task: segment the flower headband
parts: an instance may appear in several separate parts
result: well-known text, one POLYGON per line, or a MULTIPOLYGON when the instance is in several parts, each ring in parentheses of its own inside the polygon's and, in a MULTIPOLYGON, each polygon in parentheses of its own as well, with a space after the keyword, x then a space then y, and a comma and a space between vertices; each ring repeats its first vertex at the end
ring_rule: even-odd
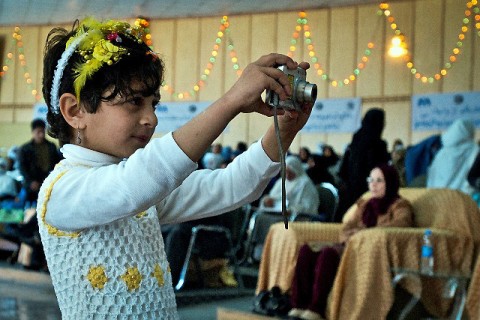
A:
MULTIPOLYGON (((83 62, 77 63, 74 67, 74 88, 76 97, 80 102, 80 94, 87 80, 104 65, 112 65, 118 62, 125 54, 129 54, 128 49, 117 45, 123 42, 122 36, 129 37, 138 43, 142 43, 143 29, 140 27, 130 27, 129 23, 112 20, 104 22, 99 22, 92 18, 86 18, 80 25, 77 30, 76 34, 67 41, 66 48, 58 62, 54 74, 51 92, 51 105, 55 113, 59 113, 59 89, 64 70, 74 52, 78 52, 82 57, 83 62)), ((156 57, 155 53, 148 51, 147 54, 151 54, 156 57)))

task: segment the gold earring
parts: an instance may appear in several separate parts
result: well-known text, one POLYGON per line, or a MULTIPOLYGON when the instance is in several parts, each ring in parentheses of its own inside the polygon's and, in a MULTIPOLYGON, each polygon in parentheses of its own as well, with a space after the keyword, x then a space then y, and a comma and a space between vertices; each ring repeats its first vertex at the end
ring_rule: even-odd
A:
POLYGON ((80 145, 81 145, 82 141, 80 134, 80 129, 77 129, 77 144, 80 145))

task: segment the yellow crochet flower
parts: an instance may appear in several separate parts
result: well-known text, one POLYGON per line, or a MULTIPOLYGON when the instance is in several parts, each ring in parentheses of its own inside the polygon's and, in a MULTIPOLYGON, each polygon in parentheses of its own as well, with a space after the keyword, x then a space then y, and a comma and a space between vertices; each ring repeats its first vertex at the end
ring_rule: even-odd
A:
POLYGON ((151 273, 151 276, 155 278, 156 279, 159 286, 161 287, 165 285, 164 273, 159 264, 156 264, 154 270, 155 271, 151 273))
POLYGON ((127 50, 123 48, 117 46, 112 43, 108 40, 103 39, 96 43, 92 55, 95 59, 106 63, 110 65, 119 60, 120 56, 124 54, 127 50))
POLYGON ((108 279, 105 272, 105 268, 102 266, 91 266, 88 273, 86 277, 87 279, 91 284, 93 288, 98 289, 103 289, 108 280, 108 279))
POLYGON ((139 288, 141 282, 143 278, 138 269, 139 268, 133 267, 129 267, 126 272, 122 275, 120 277, 125 283, 129 291, 133 291, 139 288))
POLYGON ((111 20, 104 22, 100 22, 90 17, 84 20, 80 25, 75 35, 66 44, 67 49, 78 37, 83 37, 78 46, 76 51, 84 58, 74 66, 74 89, 78 100, 80 100, 80 94, 87 80, 105 65, 112 65, 119 61, 123 55, 128 54, 128 49, 121 47, 120 44, 123 40, 122 37, 129 37, 141 43, 142 41, 143 30, 137 26, 132 27, 126 22, 111 20))

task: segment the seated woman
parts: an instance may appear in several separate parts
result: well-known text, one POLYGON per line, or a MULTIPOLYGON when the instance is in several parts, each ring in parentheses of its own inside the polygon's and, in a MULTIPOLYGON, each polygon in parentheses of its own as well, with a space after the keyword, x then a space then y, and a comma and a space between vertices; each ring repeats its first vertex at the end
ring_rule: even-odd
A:
POLYGON ((289 317, 310 320, 322 319, 325 315, 327 299, 333 285, 339 263, 345 246, 351 236, 364 229, 377 226, 382 227, 409 227, 413 225, 413 213, 411 204, 398 194, 399 186, 399 178, 398 173, 392 165, 381 165, 372 170, 367 180, 371 198, 367 199, 360 198, 347 212, 343 219, 343 224, 341 237, 341 243, 331 246, 326 246, 318 250, 307 244, 300 249, 292 285, 291 302, 293 309, 289 312, 289 317))
MULTIPOLYGON (((298 157, 292 155, 285 158, 286 170, 285 174, 286 178, 285 184, 287 205, 288 210, 295 213, 302 213, 317 214, 320 200, 315 186, 312 181, 306 173, 301 161, 298 157)), ((268 195, 264 196, 260 204, 260 208, 264 210, 281 212, 282 188, 282 180, 278 178, 268 195)))
MULTIPOLYGON (((318 210, 320 202, 319 194, 315 186, 303 168, 301 160, 295 155, 286 156, 285 163, 286 167, 285 174, 285 179, 286 208, 290 215, 296 216, 299 214, 307 214, 320 217, 318 210)), ((252 246, 252 259, 256 262, 260 261, 263 249, 264 241, 271 225, 284 219, 281 215, 282 209, 282 180, 278 178, 269 193, 260 199, 260 203, 259 210, 251 217, 249 225, 249 235, 252 246), (263 214, 267 212, 271 214, 263 214)))

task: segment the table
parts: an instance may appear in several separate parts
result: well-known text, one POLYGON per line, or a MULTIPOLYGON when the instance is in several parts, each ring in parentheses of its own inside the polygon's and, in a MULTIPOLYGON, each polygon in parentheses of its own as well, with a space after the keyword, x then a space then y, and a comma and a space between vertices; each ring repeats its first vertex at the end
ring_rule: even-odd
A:
POLYGON ((341 229, 341 224, 332 223, 292 222, 286 230, 282 221, 271 226, 265 241, 259 271, 256 292, 258 293, 264 290, 270 290, 273 286, 277 286, 284 292, 289 291, 291 286, 298 254, 300 247, 306 243, 322 241, 336 244, 339 240, 338 236, 341 229))
MULTIPOLYGON (((408 277, 409 277, 420 284, 420 291, 422 287, 421 284, 423 278, 427 278, 443 280, 445 283, 442 294, 443 298, 454 298, 454 302, 451 314, 448 318, 449 319, 461 320, 466 300, 467 286, 471 275, 458 272, 446 272, 436 271, 431 274, 423 273, 419 270, 398 268, 391 268, 394 275, 392 283, 394 289, 400 281, 408 277)), ((401 312, 399 319, 404 319, 418 302, 421 296, 421 290, 418 295, 419 296, 414 295, 401 312)))

